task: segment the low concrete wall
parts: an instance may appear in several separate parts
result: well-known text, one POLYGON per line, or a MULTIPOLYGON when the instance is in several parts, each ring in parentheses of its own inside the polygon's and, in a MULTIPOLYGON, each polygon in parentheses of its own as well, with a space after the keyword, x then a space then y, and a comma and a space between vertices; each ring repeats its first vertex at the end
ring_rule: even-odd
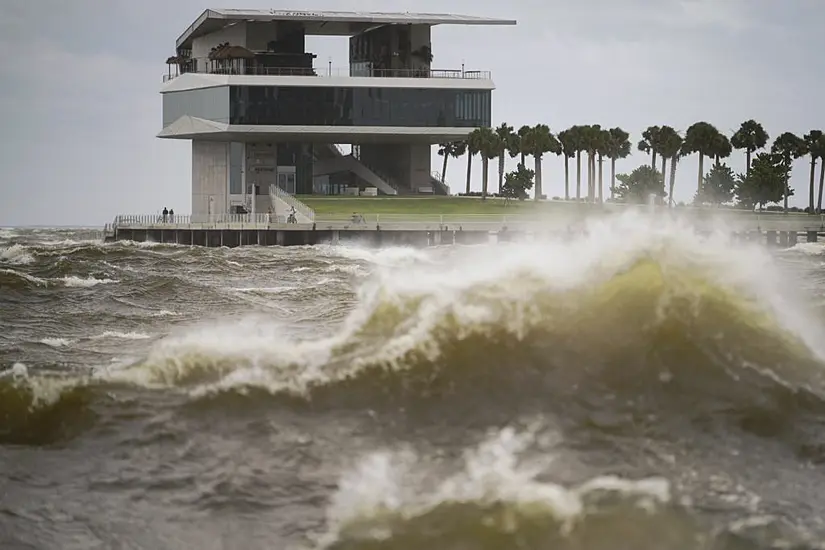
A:
MULTIPOLYGON (((418 229, 396 230, 377 230, 373 228, 351 229, 296 229, 287 229, 196 229, 158 228, 116 228, 106 239, 110 241, 125 240, 211 247, 266 246, 301 246, 321 244, 340 244, 349 243, 370 246, 431 246, 461 244, 479 244, 487 242, 514 242, 528 240, 539 240, 546 237, 574 236, 579 232, 571 231, 532 231, 506 228, 500 231, 451 229, 434 230, 418 229)), ((770 246, 790 247, 801 241, 816 242, 825 236, 825 231, 811 230, 802 232, 769 230, 765 232, 759 231, 733 232, 739 240, 762 242, 770 246)))

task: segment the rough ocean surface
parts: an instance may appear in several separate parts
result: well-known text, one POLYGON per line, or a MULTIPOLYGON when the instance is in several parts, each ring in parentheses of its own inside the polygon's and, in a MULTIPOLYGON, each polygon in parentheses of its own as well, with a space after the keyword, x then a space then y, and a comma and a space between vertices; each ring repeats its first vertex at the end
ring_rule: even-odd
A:
POLYGON ((591 224, 587 235, 576 240, 426 249, 339 247, 206 249, 130 242, 100 244, 73 230, 0 229, 0 549, 272 549, 399 550, 403 549, 718 550, 825 548, 825 247, 813 243, 776 251, 696 235, 686 227, 629 215, 591 224))

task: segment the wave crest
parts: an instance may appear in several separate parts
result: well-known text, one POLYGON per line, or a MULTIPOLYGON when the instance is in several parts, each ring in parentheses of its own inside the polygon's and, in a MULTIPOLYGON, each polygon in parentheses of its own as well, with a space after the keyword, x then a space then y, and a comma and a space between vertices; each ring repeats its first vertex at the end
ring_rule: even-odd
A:
POLYGON ((18 362, 8 371, 0 372, 0 444, 14 444, 45 445, 72 437, 94 422, 95 416, 90 407, 94 392, 77 378, 36 375, 30 377, 27 368, 18 362))
MULTIPOLYGON (((749 527, 767 527, 766 521, 723 526, 710 526, 700 520, 681 499, 674 498, 669 482, 661 478, 632 480, 613 476, 595 477, 576 485, 567 486, 540 478, 552 476, 553 466, 545 451, 537 454, 540 458, 531 460, 527 448, 535 445, 535 432, 519 432, 507 427, 467 453, 454 474, 437 473, 444 469, 418 458, 412 451, 374 453, 363 458, 342 477, 327 514, 327 533, 320 537, 317 546, 329 550, 403 550, 421 548, 496 550, 500 548, 612 550, 616 548, 691 550, 698 548, 741 548, 749 527)), ((815 548, 803 532, 762 529, 758 534, 759 543, 747 547, 768 548, 780 541, 794 541, 801 548, 815 548)))

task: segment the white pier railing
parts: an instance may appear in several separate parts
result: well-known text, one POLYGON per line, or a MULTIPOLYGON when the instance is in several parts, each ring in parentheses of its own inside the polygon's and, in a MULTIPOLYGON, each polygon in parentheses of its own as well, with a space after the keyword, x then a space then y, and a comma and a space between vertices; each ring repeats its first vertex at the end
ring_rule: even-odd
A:
MULTIPOLYGON (((497 231, 503 228, 518 231, 563 231, 575 228, 582 228, 586 218, 572 215, 558 215, 554 216, 522 214, 503 215, 493 214, 462 214, 450 215, 428 214, 356 214, 326 215, 314 218, 312 222, 287 223, 284 215, 265 214, 221 215, 199 217, 185 216, 163 217, 156 214, 148 215, 118 215, 108 229, 142 229, 163 230, 188 229, 241 230, 245 229, 324 230, 396 230, 421 231, 454 230, 497 231)), ((825 216, 820 215, 776 214, 764 214, 736 211, 724 213, 718 211, 713 215, 696 215, 695 211, 673 215, 703 230, 725 229, 734 232, 757 231, 790 231, 803 232, 810 231, 825 232, 825 216)))

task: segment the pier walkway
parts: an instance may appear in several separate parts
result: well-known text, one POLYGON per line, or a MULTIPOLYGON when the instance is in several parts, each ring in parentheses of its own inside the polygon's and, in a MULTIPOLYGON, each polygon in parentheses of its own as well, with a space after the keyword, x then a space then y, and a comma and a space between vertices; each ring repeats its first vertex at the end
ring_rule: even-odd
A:
MULTIPOLYGON (((585 228, 588 218, 595 217, 593 211, 587 215, 559 212, 559 215, 408 215, 390 214, 354 216, 299 216, 299 223, 285 223, 284 217, 267 214, 214 216, 209 219, 194 219, 189 216, 176 216, 165 221, 159 215, 120 215, 103 229, 107 240, 149 241, 208 246, 278 245, 306 245, 354 240, 371 242, 377 245, 408 244, 430 245, 435 244, 485 242, 494 234, 500 240, 513 240, 519 237, 577 232, 585 228)), ((659 214, 689 223, 704 232, 724 231, 752 239, 765 239, 768 244, 796 244, 801 233, 808 242, 816 242, 825 232, 825 215, 767 213, 713 209, 661 209, 659 214)), ((640 215, 650 212, 645 208, 639 208, 640 215)))

